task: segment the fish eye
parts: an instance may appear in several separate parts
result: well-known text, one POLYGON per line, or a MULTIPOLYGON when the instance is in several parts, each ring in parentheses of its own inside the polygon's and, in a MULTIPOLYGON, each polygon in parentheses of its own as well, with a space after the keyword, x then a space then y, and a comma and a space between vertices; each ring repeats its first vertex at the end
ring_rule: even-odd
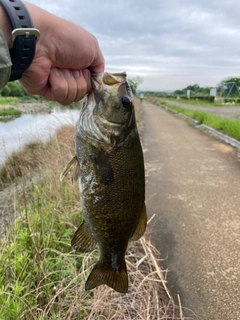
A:
POLYGON ((123 95, 122 100, 123 107, 127 107, 131 104, 131 100, 126 96, 124 96, 123 95))

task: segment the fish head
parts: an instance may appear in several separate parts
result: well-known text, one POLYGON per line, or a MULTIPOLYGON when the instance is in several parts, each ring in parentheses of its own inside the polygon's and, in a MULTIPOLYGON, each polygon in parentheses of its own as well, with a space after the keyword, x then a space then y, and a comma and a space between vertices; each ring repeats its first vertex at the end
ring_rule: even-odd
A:
POLYGON ((106 72, 103 74, 92 74, 92 84, 95 102, 95 107, 93 112, 96 121, 101 130, 105 132, 107 131, 111 133, 116 136, 121 136, 123 140, 124 133, 127 134, 135 125, 135 120, 133 100, 133 96, 130 88, 126 80, 126 73, 115 73, 111 74, 106 72))

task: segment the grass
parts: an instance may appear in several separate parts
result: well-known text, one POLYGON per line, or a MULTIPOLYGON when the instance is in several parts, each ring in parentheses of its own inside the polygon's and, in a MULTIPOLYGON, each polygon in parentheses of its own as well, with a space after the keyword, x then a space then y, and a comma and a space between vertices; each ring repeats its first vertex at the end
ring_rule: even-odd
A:
MULTIPOLYGON (((186 99, 174 99, 168 98, 164 99, 160 97, 152 96, 148 96, 150 97, 146 97, 147 100, 154 103, 159 103, 163 101, 166 102, 166 100, 168 100, 172 102, 180 103, 184 104, 200 106, 207 107, 221 107, 226 105, 223 105, 224 101, 223 99, 219 99, 214 101, 215 102, 210 102, 202 100, 186 99)), ((240 105, 238 102, 235 106, 240 105)))
POLYGON ((0 240, 0 319, 8 320, 17 319, 35 320, 76 319, 108 320, 113 319, 133 319, 137 320, 156 319, 182 319, 181 312, 175 305, 166 287, 166 273, 159 268, 159 254, 149 241, 144 237, 139 241, 130 245, 126 258, 130 282, 130 292, 125 295, 120 294, 105 286, 101 286, 89 292, 84 291, 84 285, 90 270, 97 261, 97 251, 86 254, 77 254, 70 248, 70 237, 79 225, 81 220, 81 206, 79 200, 78 184, 71 184, 69 180, 60 185, 59 174, 64 166, 74 152, 74 127, 64 127, 45 145, 29 145, 13 162, 9 159, 4 172, 9 172, 8 179, 8 185, 12 181, 17 181, 18 187, 11 195, 11 200, 13 204, 11 213, 15 218, 15 222, 9 228, 6 236, 0 240), (10 172, 16 168, 16 162, 20 172, 21 180, 18 174, 11 176, 10 172))
POLYGON ((42 97, 37 95, 28 95, 20 97, 14 97, 12 96, 4 97, 0 95, 0 107, 1 109, 1 105, 14 105, 18 103, 26 102, 27 101, 42 100, 42 97))
POLYGON ((12 107, 13 108, 8 108, 0 109, 0 116, 4 116, 2 117, 9 116, 19 116, 21 115, 21 111, 19 110, 17 110, 12 107))
POLYGON ((4 97, 0 96, 0 108, 2 104, 3 105, 13 105, 19 102, 19 98, 15 97, 4 97))
POLYGON ((197 120, 200 124, 204 124, 217 130, 235 139, 240 141, 240 119, 233 119, 221 118, 213 114, 208 113, 203 111, 195 110, 188 109, 177 106, 171 105, 167 103, 164 101, 160 102, 157 104, 161 104, 169 108, 185 115, 193 119, 197 120))
POLYGON ((0 191, 10 185, 11 183, 19 181, 22 177, 27 176, 28 173, 36 170, 41 164, 41 158, 40 158, 45 151, 47 152, 48 147, 51 143, 45 145, 41 142, 35 141, 36 142, 31 142, 25 145, 17 151, 12 152, 10 156, 8 156, 4 164, 0 168, 0 191))
MULTIPOLYGON (((215 107, 221 107, 223 101, 221 100, 217 100, 213 102, 204 101, 204 100, 184 99, 169 99, 174 102, 178 102, 184 104, 194 105, 198 106, 215 107)), ((169 100, 168 98, 167 100, 169 100)))

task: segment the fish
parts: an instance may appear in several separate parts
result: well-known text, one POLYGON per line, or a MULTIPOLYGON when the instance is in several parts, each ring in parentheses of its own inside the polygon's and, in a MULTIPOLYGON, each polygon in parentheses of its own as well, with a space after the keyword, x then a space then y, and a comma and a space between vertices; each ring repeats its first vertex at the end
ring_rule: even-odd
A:
POLYGON ((147 217, 145 201, 145 178, 143 153, 136 123, 132 92, 127 82, 127 73, 106 73, 93 73, 91 77, 92 90, 88 95, 81 109, 76 126, 76 138, 75 142, 76 154, 64 169, 60 177, 61 181, 71 172, 73 181, 79 180, 80 198, 82 208, 83 220, 73 236, 71 242, 72 247, 77 251, 84 253, 95 249, 97 244, 99 248, 99 259, 89 275, 85 284, 85 289, 90 290, 104 283, 119 293, 128 293, 128 277, 125 256, 129 241, 135 241, 141 238, 145 231, 147 222, 147 217))

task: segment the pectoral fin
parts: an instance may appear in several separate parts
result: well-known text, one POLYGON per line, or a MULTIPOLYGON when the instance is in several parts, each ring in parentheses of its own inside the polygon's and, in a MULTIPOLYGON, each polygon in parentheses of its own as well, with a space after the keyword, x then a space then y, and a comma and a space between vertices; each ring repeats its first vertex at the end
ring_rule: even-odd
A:
POLYGON ((69 173, 72 173, 71 179, 72 183, 75 181, 77 181, 80 175, 80 169, 78 160, 76 154, 69 162, 65 167, 62 172, 60 176, 60 181, 62 182, 69 173))
POLYGON ((96 243, 89 232, 86 227, 85 221, 83 221, 81 225, 79 227, 74 234, 73 239, 72 237, 71 243, 72 247, 77 251, 82 252, 86 252, 91 251, 95 248, 96 244, 96 243))
POLYGON ((106 155, 103 151, 102 149, 98 149, 96 148, 91 156, 91 160, 93 161, 97 176, 99 177, 100 183, 104 184, 105 185, 109 185, 113 183, 114 179, 114 175, 112 167, 106 155))
POLYGON ((136 241, 141 238, 145 231, 147 223, 147 220, 146 207, 145 203, 144 203, 141 215, 136 229, 131 239, 132 241, 136 241))

